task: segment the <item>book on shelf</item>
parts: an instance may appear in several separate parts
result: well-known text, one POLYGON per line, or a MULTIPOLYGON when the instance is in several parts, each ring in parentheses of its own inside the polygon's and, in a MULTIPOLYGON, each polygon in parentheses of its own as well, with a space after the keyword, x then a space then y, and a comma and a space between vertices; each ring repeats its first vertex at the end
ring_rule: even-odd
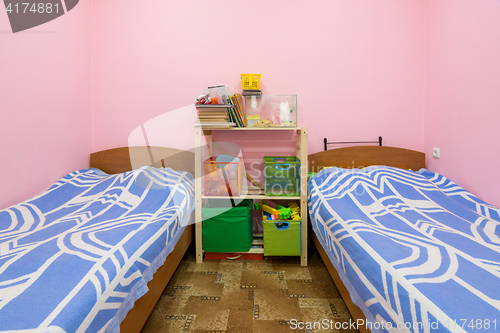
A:
POLYGON ((229 128, 234 127, 237 125, 235 123, 231 122, 195 122, 194 125, 196 127, 203 127, 222 128, 229 128))
MULTIPOLYGON (((236 122, 231 111, 229 110, 231 109, 228 109, 228 113, 229 121, 235 123, 236 123, 236 122)), ((237 127, 237 124, 236 125, 237 127)))
POLYGON ((227 110, 215 109, 200 109, 198 112, 198 114, 227 114, 227 110))
POLYGON ((227 118, 229 113, 227 112, 221 114, 203 113, 199 113, 198 116, 200 117, 211 118, 218 117, 223 118, 227 118))
POLYGON ((243 98, 241 94, 237 94, 237 92, 234 96, 235 104, 240 117, 241 118, 243 123, 243 127, 247 126, 246 125, 246 120, 244 106, 243 102, 243 98))
MULTIPOLYGON (((236 127, 240 127, 240 123, 238 121, 238 119, 237 119, 235 114, 233 108, 228 108, 228 113, 231 121, 235 123, 236 125, 236 127)), ((230 98, 228 96, 228 102, 230 98)))
POLYGON ((228 120, 228 118, 225 119, 217 118, 208 119, 198 118, 198 122, 201 123, 218 123, 227 122, 228 120))
POLYGON ((224 113, 226 114, 198 114, 198 117, 201 118, 228 118, 228 113, 224 113))
POLYGON ((228 109, 230 116, 236 124, 237 127, 243 127, 245 126, 244 117, 243 119, 242 114, 239 110, 239 106, 236 100, 237 99, 234 95, 228 97, 228 104, 229 102, 232 106, 232 107, 228 109))
POLYGON ((228 111, 231 105, 223 104, 205 104, 203 105, 196 105, 198 109, 198 117, 201 122, 207 119, 217 119, 221 122, 225 122, 229 119, 228 111))
POLYGON ((207 104, 199 105, 197 104, 196 106, 198 110, 198 114, 197 121, 199 123, 211 123, 209 124, 218 123, 227 123, 229 118, 228 113, 228 105, 220 104, 207 104))
POLYGON ((229 107, 228 112, 229 114, 231 119, 236 123, 236 127, 242 127, 241 119, 238 116, 238 112, 237 114, 236 107, 232 104, 234 103, 233 100, 232 96, 229 96, 227 99, 230 104, 234 106, 230 108, 229 107))
POLYGON ((196 107, 200 109, 198 110, 207 109, 211 109, 211 108, 215 109, 219 109, 231 107, 231 105, 225 104, 195 104, 196 107))

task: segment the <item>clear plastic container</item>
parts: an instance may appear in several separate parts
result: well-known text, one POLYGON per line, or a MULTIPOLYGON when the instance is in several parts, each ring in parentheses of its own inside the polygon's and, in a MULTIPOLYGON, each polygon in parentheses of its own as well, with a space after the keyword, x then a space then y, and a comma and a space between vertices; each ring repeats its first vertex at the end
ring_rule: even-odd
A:
POLYGON ((252 95, 250 96, 245 96, 245 110, 247 123, 247 127, 297 127, 297 95, 252 95), (258 115, 260 116, 260 120, 256 121, 258 115))
POLYGON ((242 191, 243 177, 243 172, 242 168, 243 164, 241 160, 234 162, 218 162, 210 158, 203 162, 204 172, 204 196, 240 196, 242 191))
POLYGON ((227 96, 229 95, 229 90, 227 86, 213 86, 215 87, 210 87, 201 91, 205 93, 209 94, 209 98, 211 99, 216 97, 221 99, 218 102, 218 104, 226 104, 227 100, 227 96))

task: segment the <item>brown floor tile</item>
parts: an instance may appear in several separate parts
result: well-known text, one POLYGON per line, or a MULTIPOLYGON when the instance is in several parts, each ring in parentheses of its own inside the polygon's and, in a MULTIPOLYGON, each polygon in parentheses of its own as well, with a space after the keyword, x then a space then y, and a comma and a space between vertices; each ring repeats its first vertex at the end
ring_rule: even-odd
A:
POLYGON ((140 333, 146 333, 169 332, 182 332, 184 328, 186 323, 187 317, 183 315, 179 315, 167 317, 157 315, 154 310, 140 333))
POLYGON ((248 310, 230 310, 229 313, 228 323, 227 327, 227 331, 233 333, 244 333, 253 332, 254 318, 254 312, 252 308, 248 310))
POLYGON ((297 332, 304 333, 306 330, 296 329, 291 329, 296 326, 291 326, 282 322, 278 320, 254 320, 253 331, 255 333, 270 333, 268 332, 277 333, 286 333, 297 332))
POLYGON ((242 268, 242 263, 235 260, 223 260, 220 264, 218 272, 220 275, 220 283, 235 283, 239 284, 241 280, 242 268))
POLYGON ((340 296, 337 290, 332 288, 332 283, 327 282, 318 280, 312 280, 312 282, 303 282, 299 280, 287 280, 287 284, 289 293, 292 294, 307 295, 308 298, 335 298, 340 296))
POLYGON ((249 297, 250 293, 249 289, 242 289, 240 283, 236 284, 225 284, 222 292, 221 303, 221 308, 231 310, 252 310, 254 305, 253 297, 249 297))
POLYGON ((253 271, 251 270, 260 271, 269 271, 273 270, 273 264, 269 259, 265 258, 263 259, 265 260, 244 260, 246 263, 246 270, 253 271))
POLYGON ((298 300, 289 297, 286 291, 273 289, 256 289, 254 292, 254 305, 259 305, 259 320, 289 320, 293 319, 302 320, 302 318, 298 300))
POLYGON ((281 266, 277 265, 279 266, 275 266, 276 270, 283 272, 284 276, 284 278, 288 280, 299 279, 311 279, 311 277, 307 265, 306 267, 302 266, 294 265, 281 266))
POLYGON ((220 264, 220 260, 205 260, 201 263, 195 263, 193 270, 193 272, 208 271, 218 271, 220 264))
POLYGON ((229 333, 272 332, 338 332, 347 333, 351 330, 321 329, 293 329, 292 319, 304 323, 321 323, 325 320, 332 323, 348 321, 351 317, 318 253, 313 250, 310 254, 308 266, 300 266, 300 259, 296 257, 267 257, 263 260, 205 260, 201 265, 195 262, 194 250, 190 249, 181 262, 155 307, 141 333, 172 332, 189 332, 202 333, 216 331, 229 333))
POLYGON ((308 266, 309 267, 317 267, 317 266, 321 267, 325 267, 325 265, 321 257, 317 251, 317 250, 314 249, 309 251, 308 266))
POLYGON ((156 305, 154 311, 158 313, 164 317, 167 316, 173 316, 183 314, 183 310, 190 296, 169 296, 165 294, 161 296, 156 305))
POLYGON ((308 266, 308 269, 312 279, 315 280, 331 282, 334 285, 331 277, 326 267, 318 266, 308 266))
POLYGON ((325 267, 309 267, 309 271, 313 282, 314 287, 318 297, 325 298, 341 298, 340 294, 337 289, 330 275, 325 267))
MULTIPOLYGON (((303 317, 303 321, 307 323, 308 322, 315 323, 329 323, 330 321, 334 321, 339 320, 339 318, 335 318, 332 314, 331 310, 327 307, 316 307, 314 308, 310 307, 308 308, 301 308, 301 312, 303 317)), ((322 327, 318 324, 318 328, 322 327)))
POLYGON ((250 271, 243 271, 241 279, 241 285, 250 286, 257 286, 258 289, 271 289, 275 290, 286 289, 286 282, 283 278, 281 281, 278 272, 265 270, 252 270, 250 271))
POLYGON ((220 297, 218 300, 208 299, 198 296, 191 296, 187 302, 186 306, 184 308, 184 315, 194 315, 193 323, 190 325, 190 329, 217 330, 225 330, 227 326, 227 322, 229 313, 229 310, 222 309, 220 301, 220 297))
POLYGON ((342 298, 338 297, 340 298, 337 298, 329 300, 329 303, 334 305, 336 311, 340 319, 341 318, 352 318, 352 317, 344 302, 342 298))
POLYGON ((223 285, 219 283, 215 283, 217 278, 217 274, 209 275, 201 274, 201 272, 188 272, 179 276, 179 278, 174 282, 177 283, 173 286, 168 285, 167 288, 167 294, 171 294, 173 289, 175 289, 174 296, 218 296, 220 297, 222 293, 223 285), (169 287, 172 289, 168 290, 169 287))

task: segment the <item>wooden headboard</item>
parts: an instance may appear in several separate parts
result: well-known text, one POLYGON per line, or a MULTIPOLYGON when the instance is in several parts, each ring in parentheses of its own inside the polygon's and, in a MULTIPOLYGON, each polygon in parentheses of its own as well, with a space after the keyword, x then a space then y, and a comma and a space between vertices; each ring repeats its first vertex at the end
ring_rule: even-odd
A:
POLYGON ((187 171, 194 175, 194 154, 195 153, 171 148, 161 147, 136 146, 134 147, 121 147, 97 152, 90 154, 90 167, 99 169, 109 174, 121 173, 133 170, 146 165, 157 167, 168 167, 180 171, 187 171))
POLYGON ((308 156, 308 172, 319 172, 322 168, 331 166, 345 168, 360 168, 375 165, 384 165, 417 171, 425 166, 425 153, 407 149, 391 147, 377 146, 355 146, 322 151, 308 156))

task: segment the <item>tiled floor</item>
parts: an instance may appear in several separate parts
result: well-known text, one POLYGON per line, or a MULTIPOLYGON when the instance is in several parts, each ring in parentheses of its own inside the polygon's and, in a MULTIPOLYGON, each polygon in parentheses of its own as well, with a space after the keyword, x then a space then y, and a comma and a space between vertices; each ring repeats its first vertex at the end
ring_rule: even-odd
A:
POLYGON ((241 333, 261 332, 359 332, 355 330, 335 330, 335 322, 349 322, 351 317, 319 255, 315 251, 310 255, 308 267, 300 266, 299 257, 268 258, 261 260, 206 260, 201 264, 196 264, 194 255, 191 248, 183 259, 143 329, 141 333, 162 332, 235 332, 241 333))

